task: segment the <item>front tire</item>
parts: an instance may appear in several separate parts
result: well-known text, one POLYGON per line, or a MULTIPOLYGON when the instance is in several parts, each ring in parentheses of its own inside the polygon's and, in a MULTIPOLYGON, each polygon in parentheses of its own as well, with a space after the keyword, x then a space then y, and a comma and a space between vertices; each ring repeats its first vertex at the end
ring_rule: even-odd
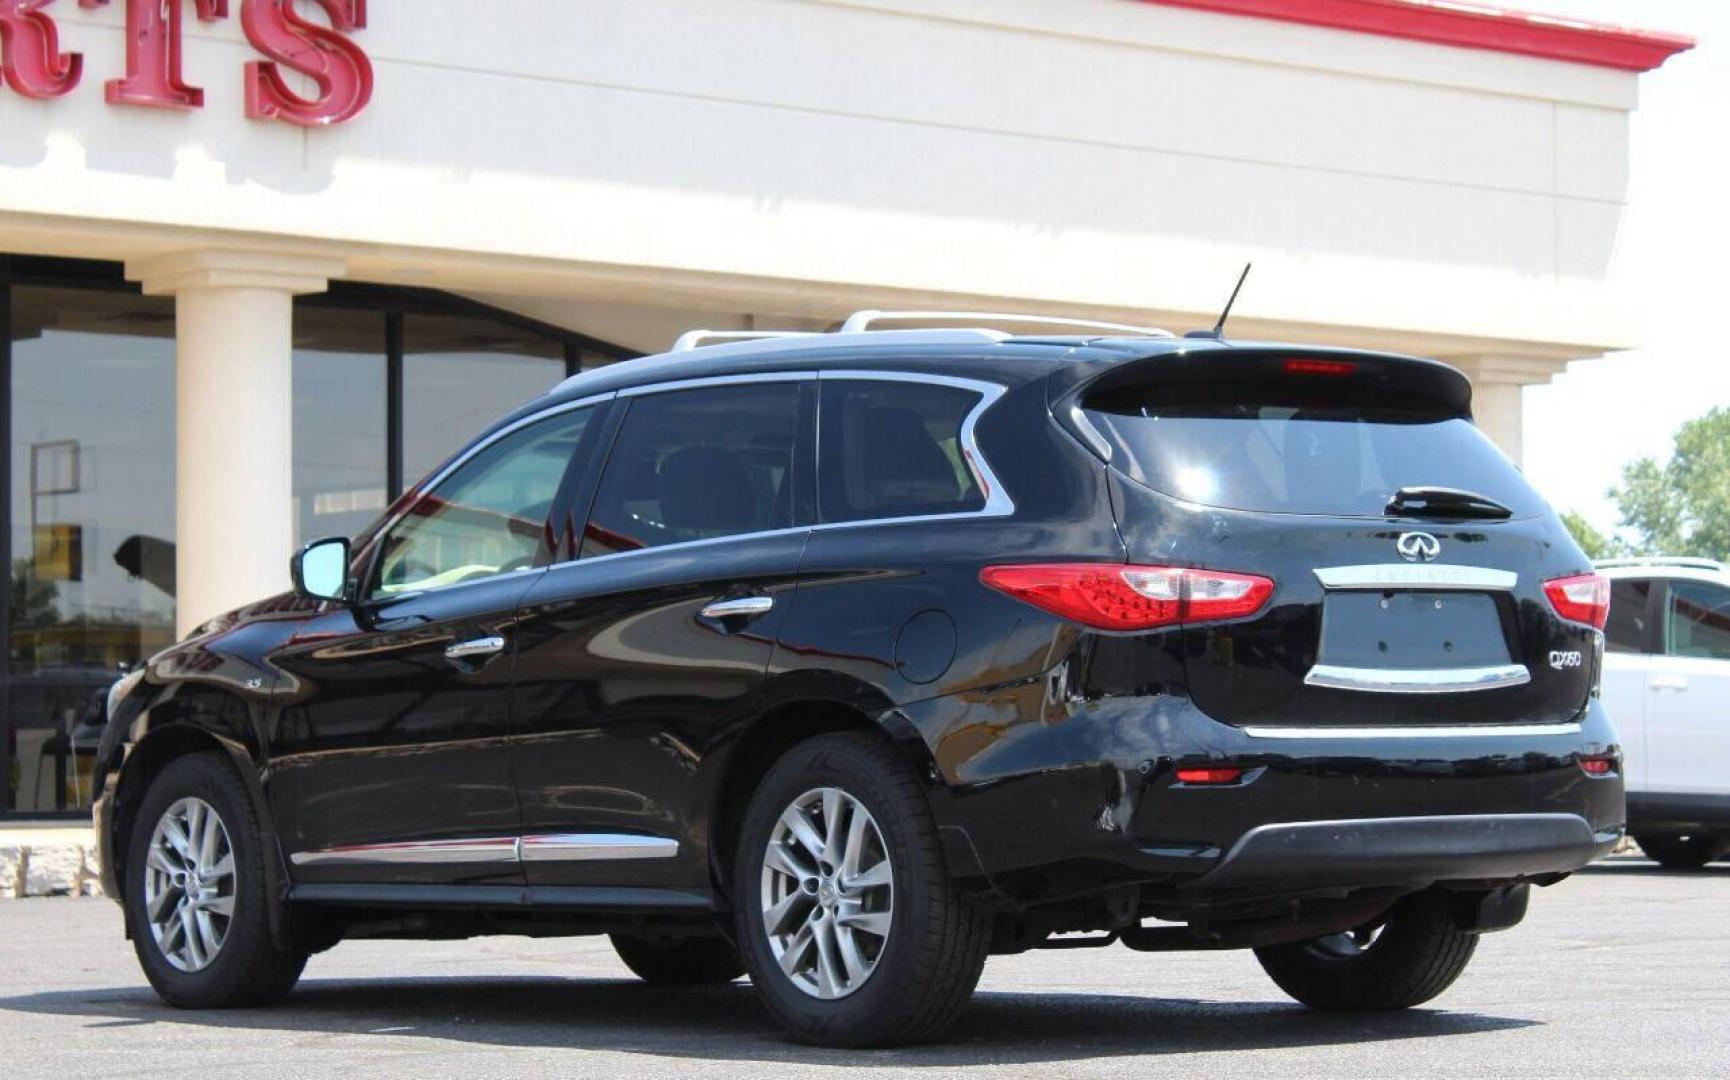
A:
POLYGON ((1639 834, 1634 838, 1645 853, 1662 867, 1674 870, 1696 870, 1721 857, 1730 849, 1730 838, 1711 834, 1661 836, 1639 834))
POLYGON ((718 938, 682 938, 613 934, 610 939, 622 962, 637 976, 654 986, 685 986, 729 983, 745 973, 745 964, 733 944, 718 938))
POLYGON ((1374 1011, 1410 1008, 1435 998, 1457 979, 1473 955, 1479 937, 1458 930, 1443 898, 1433 892, 1416 895, 1395 906, 1382 922, 1353 931, 1309 941, 1254 950, 1258 960, 1275 983, 1296 1001, 1314 1008, 1333 1011, 1374 1011))
POLYGON ((773 1017, 801 1042, 838 1047, 902 1045, 936 1038, 954 1024, 978 981, 990 943, 990 918, 964 901, 948 878, 935 825, 915 771, 880 738, 865 733, 836 733, 798 744, 778 761, 761 783, 746 812, 734 866, 736 936, 756 987, 773 1017))
POLYGON ((199 753, 173 760, 147 789, 128 843, 124 900, 140 966, 154 989, 169 1004, 182 1008, 215 1009, 258 1006, 281 1000, 297 982, 308 958, 305 951, 278 949, 269 929, 262 831, 250 797, 234 768, 215 753, 199 753))

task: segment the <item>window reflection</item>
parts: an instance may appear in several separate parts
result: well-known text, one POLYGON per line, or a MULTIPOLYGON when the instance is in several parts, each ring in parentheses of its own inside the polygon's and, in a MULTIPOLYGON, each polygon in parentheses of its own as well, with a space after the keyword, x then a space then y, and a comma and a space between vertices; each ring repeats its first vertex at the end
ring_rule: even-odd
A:
POLYGON ((476 317, 409 314, 404 323, 404 420, 403 473, 405 485, 415 484, 499 418, 556 385, 565 375, 563 343, 520 330, 506 323, 476 317))
POLYGON ((303 304, 295 310, 293 454, 293 481, 297 545, 325 537, 358 535, 380 514, 387 502, 387 471, 385 315, 376 311, 335 309, 303 304))
POLYGON ((19 286, 12 289, 11 513, 11 628, 8 660, 14 679, 5 726, 8 809, 26 814, 87 806, 95 732, 84 732, 92 699, 119 673, 171 642, 174 628, 175 448, 174 311, 172 301, 123 292, 19 286))

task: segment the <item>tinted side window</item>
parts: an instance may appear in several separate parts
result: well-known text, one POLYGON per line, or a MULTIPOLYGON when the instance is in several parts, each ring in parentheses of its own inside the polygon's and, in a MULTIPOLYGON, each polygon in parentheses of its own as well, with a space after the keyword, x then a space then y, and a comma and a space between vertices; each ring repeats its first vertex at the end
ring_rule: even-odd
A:
POLYGON ((1730 660, 1730 589, 1702 582, 1676 580, 1671 582, 1665 632, 1665 652, 1670 655, 1730 660))
POLYGON ((797 382, 776 382, 654 393, 633 398, 602 476, 585 534, 582 555, 590 556, 789 527, 792 523, 793 463, 799 391, 797 382))
POLYGON ((373 596, 383 596, 449 585, 533 566, 540 552, 549 511, 594 409, 582 408, 541 421, 505 437, 482 450, 419 500, 385 539, 373 596))
POLYGON ((896 381, 822 381, 820 432, 819 507, 824 522, 841 522, 974 511, 983 509, 986 499, 960 445, 962 424, 981 399, 977 392, 961 388, 896 381))
POLYGON ((1611 606, 1605 629, 1607 651, 1622 653, 1641 653, 1647 651, 1648 634, 1647 604, 1651 586, 1650 579, 1615 579, 1611 586, 1611 606))

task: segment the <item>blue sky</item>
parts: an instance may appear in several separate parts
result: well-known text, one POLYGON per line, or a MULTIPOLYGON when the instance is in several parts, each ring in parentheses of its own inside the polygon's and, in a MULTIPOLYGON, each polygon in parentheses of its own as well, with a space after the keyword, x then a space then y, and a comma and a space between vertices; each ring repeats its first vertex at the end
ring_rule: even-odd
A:
POLYGON ((1727 0, 1514 0, 1524 9, 1694 35, 1700 45, 1640 79, 1640 106, 1633 119, 1630 172, 1630 207, 1619 242, 1616 272, 1639 309, 1643 348, 1575 364, 1552 384, 1525 391, 1524 455, 1526 472, 1557 508, 1578 510, 1603 529, 1615 525, 1617 514, 1604 490, 1618 480, 1623 464, 1641 455, 1666 456, 1678 425, 1716 406, 1730 406, 1730 341, 1721 315, 1730 308, 1730 15, 1727 0))

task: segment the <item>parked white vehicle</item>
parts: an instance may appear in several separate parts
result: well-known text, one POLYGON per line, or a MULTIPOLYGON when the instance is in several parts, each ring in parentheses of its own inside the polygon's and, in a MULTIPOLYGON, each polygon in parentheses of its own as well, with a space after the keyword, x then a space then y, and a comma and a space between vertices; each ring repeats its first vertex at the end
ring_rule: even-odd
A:
POLYGON ((1667 868, 1697 868, 1730 852, 1730 566, 1704 559, 1662 557, 1600 561, 1597 566, 1612 583, 1601 696, 1623 740, 1629 831, 1648 855, 1667 868))

